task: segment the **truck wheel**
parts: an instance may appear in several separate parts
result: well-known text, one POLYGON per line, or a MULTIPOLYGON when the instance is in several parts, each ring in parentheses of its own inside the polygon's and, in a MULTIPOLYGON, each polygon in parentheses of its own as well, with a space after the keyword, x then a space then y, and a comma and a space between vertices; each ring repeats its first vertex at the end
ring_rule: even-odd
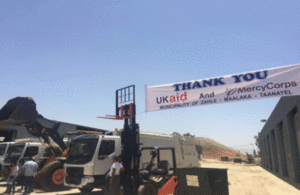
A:
POLYGON ((87 188, 84 187, 83 188, 79 188, 79 189, 83 194, 87 194, 91 193, 94 188, 89 188, 85 187, 87 188))
POLYGON ((64 174, 63 171, 63 167, 60 161, 55 161, 48 164, 42 168, 39 178, 40 178, 39 183, 42 188, 46 191, 59 191, 69 189, 63 185, 64 174))
POLYGON ((156 186, 150 183, 146 183, 148 184, 144 184, 140 185, 140 187, 138 189, 137 195, 157 195, 158 193, 157 194, 157 190, 156 186))

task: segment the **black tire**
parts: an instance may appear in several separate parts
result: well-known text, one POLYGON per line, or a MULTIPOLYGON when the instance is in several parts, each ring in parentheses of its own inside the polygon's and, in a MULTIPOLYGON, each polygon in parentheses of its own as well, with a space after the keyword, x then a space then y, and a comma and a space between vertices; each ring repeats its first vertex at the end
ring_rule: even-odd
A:
POLYGON ((177 184, 174 190, 174 194, 172 195, 179 195, 178 184, 177 184))
POLYGON ((80 193, 86 194, 90 194, 94 188, 90 188, 84 187, 83 188, 79 188, 79 190, 82 192, 80 193))
POLYGON ((59 191, 66 190, 69 188, 64 186, 63 181, 59 180, 60 182, 60 184, 56 184, 53 180, 53 174, 57 171, 63 169, 63 166, 60 161, 55 161, 53 162, 52 162, 43 167, 40 173, 39 179, 39 183, 43 190, 48 191, 59 191))
POLYGON ((150 183, 146 183, 148 184, 144 184, 140 185, 140 187, 138 189, 137 195, 157 195, 158 193, 158 191, 155 185, 150 183))

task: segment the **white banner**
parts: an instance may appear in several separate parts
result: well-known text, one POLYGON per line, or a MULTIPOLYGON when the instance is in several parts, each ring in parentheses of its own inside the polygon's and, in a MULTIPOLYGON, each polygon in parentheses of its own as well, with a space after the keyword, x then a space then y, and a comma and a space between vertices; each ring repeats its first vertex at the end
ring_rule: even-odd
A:
POLYGON ((300 93, 300 64, 293 65, 244 73, 214 78, 177 83, 149 87, 145 87, 146 107, 146 111, 163 110, 167 109, 188 107, 205 105, 240 101, 245 100, 259 99, 266 98, 286 96, 299 95, 300 93))

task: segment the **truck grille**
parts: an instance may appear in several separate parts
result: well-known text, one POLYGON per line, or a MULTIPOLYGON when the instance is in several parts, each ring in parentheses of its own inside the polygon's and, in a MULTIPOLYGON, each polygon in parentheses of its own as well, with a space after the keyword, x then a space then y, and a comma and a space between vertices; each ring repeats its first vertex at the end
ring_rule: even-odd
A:
POLYGON ((77 185, 81 184, 81 179, 85 176, 83 175, 84 169, 83 167, 67 167, 66 170, 67 175, 65 179, 66 183, 69 184, 73 184, 77 185))

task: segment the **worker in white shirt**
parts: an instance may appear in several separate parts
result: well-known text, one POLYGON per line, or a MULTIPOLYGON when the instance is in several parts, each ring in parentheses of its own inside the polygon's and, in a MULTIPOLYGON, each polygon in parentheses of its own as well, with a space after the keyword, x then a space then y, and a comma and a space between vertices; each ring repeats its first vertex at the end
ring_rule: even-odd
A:
POLYGON ((110 174, 110 180, 109 195, 119 195, 120 193, 120 172, 124 171, 124 167, 123 166, 119 161, 119 160, 118 156, 114 156, 113 159, 113 163, 111 167, 110 174))
POLYGON ((34 158, 31 157, 29 161, 26 162, 23 166, 23 170, 25 178, 25 194, 29 194, 34 191, 33 190, 34 177, 36 172, 38 168, 38 165, 35 161, 34 163, 34 158))

